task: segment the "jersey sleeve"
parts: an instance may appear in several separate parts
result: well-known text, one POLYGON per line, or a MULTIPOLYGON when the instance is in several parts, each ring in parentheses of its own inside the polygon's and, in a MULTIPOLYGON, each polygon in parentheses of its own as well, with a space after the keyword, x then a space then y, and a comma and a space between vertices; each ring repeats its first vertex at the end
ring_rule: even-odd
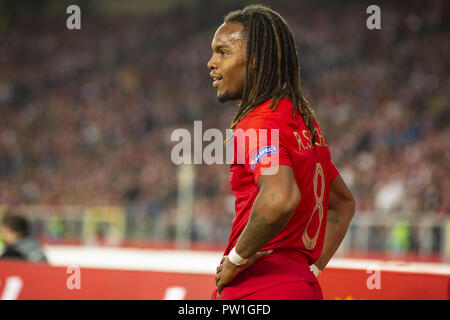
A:
POLYGON ((333 161, 330 158, 328 170, 329 180, 330 184, 339 174, 339 171, 333 161))
POLYGON ((327 147, 327 152, 328 170, 328 182, 330 183, 339 175, 339 171, 334 163, 331 158, 331 153, 328 146, 327 147))
POLYGON ((270 168, 275 168, 281 165, 287 165, 293 167, 293 165, 289 151, 288 145, 282 129, 283 122, 275 119, 265 118, 253 119, 244 126, 236 130, 235 134, 241 145, 236 151, 242 150, 245 157, 244 165, 246 169, 253 177, 256 185, 261 175, 270 174, 276 174, 278 170, 267 170, 270 168), (241 129, 241 133, 237 131, 241 129))

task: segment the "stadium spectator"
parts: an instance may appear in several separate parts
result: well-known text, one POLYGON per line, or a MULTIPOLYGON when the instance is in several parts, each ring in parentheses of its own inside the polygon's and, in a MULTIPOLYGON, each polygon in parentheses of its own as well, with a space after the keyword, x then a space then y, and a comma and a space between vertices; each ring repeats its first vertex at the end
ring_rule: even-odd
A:
POLYGON ((5 249, 0 258, 3 259, 19 259, 34 262, 47 262, 46 256, 38 242, 32 237, 29 223, 25 217, 14 213, 8 212, 3 216, 0 231, 2 240, 5 245, 5 249))

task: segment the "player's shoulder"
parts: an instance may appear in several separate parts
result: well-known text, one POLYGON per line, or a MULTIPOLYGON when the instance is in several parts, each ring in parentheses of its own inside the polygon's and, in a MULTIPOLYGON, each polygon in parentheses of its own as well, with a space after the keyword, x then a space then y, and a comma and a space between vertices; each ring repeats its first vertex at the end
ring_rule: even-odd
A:
POLYGON ((243 119, 239 123, 236 128, 239 129, 247 129, 254 128, 252 129, 265 128, 271 128, 275 127, 278 128, 287 124, 287 122, 292 116, 292 103, 288 98, 284 98, 279 101, 276 109, 274 111, 271 107, 271 100, 268 100, 253 110, 243 119))

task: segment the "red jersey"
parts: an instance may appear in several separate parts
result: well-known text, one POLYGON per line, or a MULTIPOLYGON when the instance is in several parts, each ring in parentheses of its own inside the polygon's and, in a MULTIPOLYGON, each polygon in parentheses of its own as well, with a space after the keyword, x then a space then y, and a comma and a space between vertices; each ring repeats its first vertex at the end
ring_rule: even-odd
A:
POLYGON ((281 165, 286 165, 292 167, 301 195, 301 200, 284 229, 260 250, 275 249, 289 249, 298 250, 306 256, 310 264, 314 263, 321 254, 324 238, 329 198, 329 190, 330 182, 338 176, 338 171, 331 159, 328 147, 321 129, 314 120, 316 141, 314 146, 309 131, 302 118, 298 113, 293 117, 293 105, 289 99, 284 98, 279 103, 275 112, 269 108, 270 100, 256 108, 241 121, 235 128, 234 142, 234 162, 230 166, 230 180, 232 192, 235 196, 235 209, 236 215, 232 224, 232 229, 225 255, 227 255, 235 245, 248 220, 255 199, 259 191, 257 184, 259 177, 270 167, 281 165), (249 133, 246 137, 241 133, 249 133), (250 143, 253 138, 255 143, 250 143))
MULTIPOLYGON (((274 249, 273 253, 260 258, 250 267, 239 273, 222 291, 220 299, 243 299, 260 295, 275 299, 284 299, 285 295, 279 295, 288 283, 297 294, 290 295, 292 299, 302 299, 307 296, 311 299, 321 299, 321 293, 311 294, 318 285, 317 279, 309 269, 309 265, 315 262, 321 253, 323 245, 331 181, 336 178, 339 172, 331 160, 330 153, 323 134, 318 124, 314 121, 316 137, 314 146, 308 129, 299 113, 293 118, 293 106, 290 100, 285 98, 281 100, 275 111, 270 110, 270 100, 255 109, 236 125, 234 136, 234 160, 230 167, 230 180, 232 192, 235 196, 235 209, 236 215, 233 221, 231 234, 224 255, 228 255, 247 224, 254 201, 259 191, 257 184, 260 175, 269 174, 277 165, 286 165, 292 167, 301 195, 301 200, 284 229, 260 250, 274 249), (300 282, 302 286, 310 287, 309 291, 300 292, 298 288, 300 282)), ((211 298, 215 299, 216 289, 211 298)))

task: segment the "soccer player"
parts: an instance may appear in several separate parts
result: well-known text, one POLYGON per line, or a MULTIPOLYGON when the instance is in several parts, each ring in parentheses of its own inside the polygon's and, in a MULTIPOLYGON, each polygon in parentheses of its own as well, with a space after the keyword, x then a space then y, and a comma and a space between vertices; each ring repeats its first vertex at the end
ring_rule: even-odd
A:
POLYGON ((220 102, 231 100, 239 100, 236 114, 231 124, 234 134, 235 160, 230 166, 230 181, 235 200, 236 214, 227 246, 216 274, 216 286, 211 299, 324 299, 316 277, 327 264, 341 243, 354 213, 354 199, 331 159, 326 140, 300 87, 300 76, 296 48, 292 34, 285 20, 276 12, 265 6, 252 5, 243 9, 229 13, 215 33, 211 46, 213 53, 207 65, 220 102), (245 133, 254 129, 259 132, 263 129, 271 134, 257 135, 256 142, 244 143, 240 140, 255 140, 245 133), (244 161, 236 161, 244 154, 244 161))

